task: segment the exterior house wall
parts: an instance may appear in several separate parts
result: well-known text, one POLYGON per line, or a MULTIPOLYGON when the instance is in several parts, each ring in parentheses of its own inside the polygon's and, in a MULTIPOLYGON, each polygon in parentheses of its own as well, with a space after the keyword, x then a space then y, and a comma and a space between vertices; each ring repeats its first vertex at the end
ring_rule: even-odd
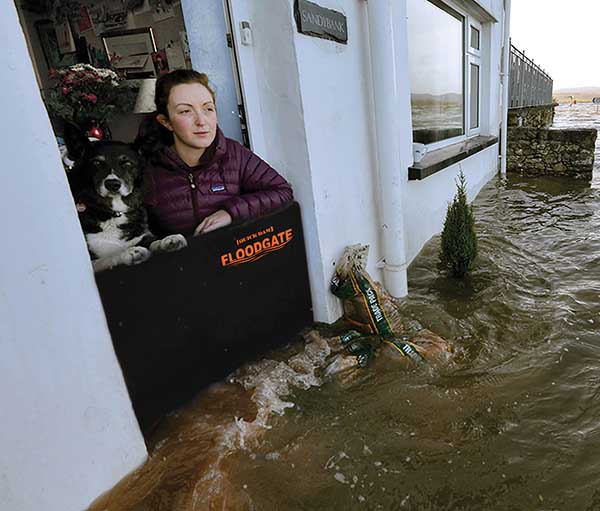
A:
POLYGON ((347 16, 349 40, 347 45, 308 36, 295 32, 295 40, 306 131, 307 147, 310 161, 317 227, 321 242, 322 281, 313 284, 325 293, 326 310, 314 311, 323 319, 331 321, 341 315, 339 300, 329 293, 329 282, 345 246, 357 243, 370 244, 369 271, 375 279, 381 280, 381 272, 374 267, 381 254, 379 235, 378 184, 375 148, 371 72, 367 10, 366 2, 338 0, 320 0, 321 6, 343 12, 347 16))
POLYGON ((0 204, 0 224, 4 242, 0 267, 0 401, 3 405, 0 433, 0 508, 13 511, 53 510, 60 511, 80 511, 146 459, 146 451, 113 349, 94 279, 89 257, 47 115, 43 106, 24 38, 13 2, 3 2, 0 8, 0 41, 3 45, 2 66, 10 74, 12 86, 5 87, 0 100, 4 117, 0 129, 0 142, 4 157, 2 179, 3 198, 0 204))
MULTIPOLYGON (((456 190, 456 182, 461 169, 466 177, 468 199, 472 202, 483 186, 498 172, 498 145, 496 144, 421 181, 409 181, 405 189, 404 205, 406 214, 405 222, 407 261, 412 261, 431 237, 439 233, 442 229, 448 203, 452 200, 456 190)), ((482 90, 490 92, 482 96, 481 113, 481 135, 499 136, 499 128, 501 120, 501 87, 500 78, 503 29, 502 24, 502 0, 478 1, 500 22, 484 24, 482 34, 482 71, 481 82, 482 90)))
MULTIPOLYGON (((382 255, 373 101, 373 86, 370 57, 367 2, 352 0, 320 0, 318 5, 344 13, 348 22, 348 45, 298 34, 293 14, 294 0, 267 6, 260 2, 232 0, 234 16, 238 10, 239 19, 248 19, 253 27, 254 47, 241 49, 251 53, 254 70, 250 74, 243 61, 241 67, 242 82, 247 79, 257 81, 259 94, 245 97, 251 111, 253 101, 260 103, 260 115, 250 120, 250 131, 261 131, 262 143, 257 149, 263 157, 281 171, 291 182, 302 207, 315 319, 329 322, 337 319, 341 312, 338 301, 329 294, 328 284, 334 270, 334 265, 347 244, 368 243, 371 249, 368 269, 375 280, 381 280, 382 274, 374 265, 382 255)), ((412 137, 406 20, 406 0, 392 2, 395 41, 397 89, 400 100, 400 166, 404 201, 407 263, 411 261, 431 237, 442 230, 447 204, 455 194, 455 180, 461 168, 467 177, 468 195, 471 201, 498 169, 498 146, 494 145, 467 159, 419 182, 408 181, 407 169, 412 163, 412 137)), ((483 23, 482 38, 483 43, 481 84, 486 92, 481 107, 482 135, 498 135, 501 109, 500 63, 502 42, 502 0, 479 1, 500 23, 483 23)), ((460 0, 463 7, 473 0, 460 0)))

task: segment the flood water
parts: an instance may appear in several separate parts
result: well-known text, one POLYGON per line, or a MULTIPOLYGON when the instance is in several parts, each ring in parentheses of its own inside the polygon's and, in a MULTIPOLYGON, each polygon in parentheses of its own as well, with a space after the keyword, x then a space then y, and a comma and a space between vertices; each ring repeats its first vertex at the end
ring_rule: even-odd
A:
MULTIPOLYGON (((438 271, 439 236, 431 240, 409 268, 410 297, 398 304, 403 314, 455 343, 458 353, 454 363, 442 368, 405 371, 392 364, 373 364, 352 380, 326 379, 317 369, 328 355, 320 336, 312 336, 307 348, 296 344, 237 374, 237 384, 224 383, 206 391, 196 402, 166 420, 152 440, 150 463, 92 509, 117 511, 282 510, 448 510, 457 511, 510 510, 600 510, 600 220, 600 141, 594 175, 590 181, 561 178, 493 178, 474 202, 480 253, 471 278, 459 282, 438 271)), ((600 117, 591 104, 557 108, 556 125, 600 126, 600 117)))

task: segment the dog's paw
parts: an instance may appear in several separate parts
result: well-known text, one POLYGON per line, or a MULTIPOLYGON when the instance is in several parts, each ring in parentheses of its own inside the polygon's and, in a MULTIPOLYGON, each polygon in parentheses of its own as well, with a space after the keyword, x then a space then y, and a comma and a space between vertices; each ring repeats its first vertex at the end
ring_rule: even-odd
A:
POLYGON ((153 252, 171 252, 179 250, 187 247, 187 242, 184 236, 180 234, 175 234, 164 237, 166 238, 154 241, 150 245, 150 250, 153 252))
POLYGON ((139 264, 147 260, 151 256, 151 252, 147 249, 143 247, 137 246, 133 246, 135 247, 130 247, 121 254, 121 264, 128 265, 132 265, 139 264))

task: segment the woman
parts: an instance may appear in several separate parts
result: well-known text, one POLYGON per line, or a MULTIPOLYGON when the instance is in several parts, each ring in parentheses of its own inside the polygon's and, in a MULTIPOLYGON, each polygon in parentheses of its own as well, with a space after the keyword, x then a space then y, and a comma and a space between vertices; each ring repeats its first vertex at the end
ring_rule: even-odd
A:
POLYGON ((180 233, 186 236, 196 236, 228 225, 233 221, 265 214, 291 201, 293 196, 290 184, 264 161, 236 141, 226 138, 218 127, 214 93, 210 87, 207 75, 191 70, 176 70, 160 77, 156 82, 155 99, 157 110, 152 129, 156 136, 146 133, 137 138, 149 161, 145 174, 147 191, 145 200, 152 229, 159 236, 180 233))

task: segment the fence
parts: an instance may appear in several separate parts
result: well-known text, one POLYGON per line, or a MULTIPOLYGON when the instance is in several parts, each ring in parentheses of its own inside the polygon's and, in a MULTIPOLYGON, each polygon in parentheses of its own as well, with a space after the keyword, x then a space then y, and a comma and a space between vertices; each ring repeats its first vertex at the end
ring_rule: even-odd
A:
POLYGON ((511 44, 510 65, 509 108, 527 107, 532 106, 547 105, 552 103, 553 80, 538 66, 522 52, 511 44))

